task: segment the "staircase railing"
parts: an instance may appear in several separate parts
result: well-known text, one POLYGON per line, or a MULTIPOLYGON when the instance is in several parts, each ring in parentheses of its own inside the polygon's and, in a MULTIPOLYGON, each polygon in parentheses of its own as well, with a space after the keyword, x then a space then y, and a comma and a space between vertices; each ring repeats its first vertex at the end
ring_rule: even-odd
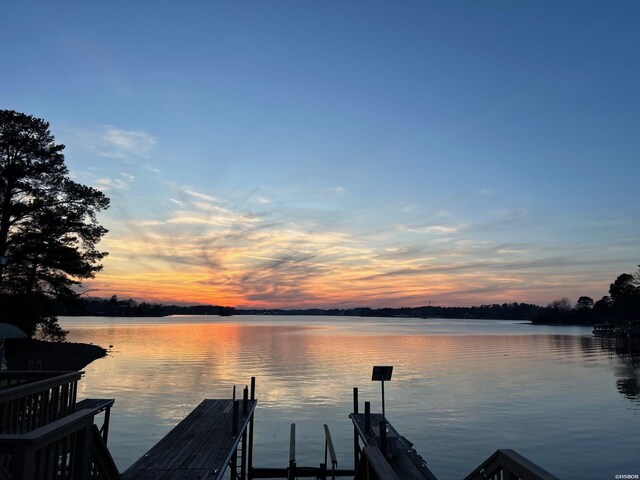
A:
POLYGON ((0 434, 0 469, 5 477, 11 480, 95 479, 106 480, 119 480, 118 471, 94 422, 97 409, 84 409, 29 432, 20 434, 16 433, 0 434))
POLYGON ((77 396, 77 384, 84 372, 1 372, 0 377, 0 433, 26 433, 73 413, 77 396))

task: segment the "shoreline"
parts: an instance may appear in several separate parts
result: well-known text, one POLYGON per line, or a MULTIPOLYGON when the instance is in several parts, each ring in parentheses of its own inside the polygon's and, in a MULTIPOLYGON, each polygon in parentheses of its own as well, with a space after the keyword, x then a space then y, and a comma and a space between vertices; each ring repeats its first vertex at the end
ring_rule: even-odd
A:
POLYGON ((5 345, 8 371, 28 370, 31 362, 33 369, 35 364, 40 363, 40 368, 35 368, 44 371, 78 371, 83 369, 94 361, 107 356, 107 350, 97 345, 92 344, 65 342, 50 342, 31 339, 22 339, 18 340, 6 340, 5 345))

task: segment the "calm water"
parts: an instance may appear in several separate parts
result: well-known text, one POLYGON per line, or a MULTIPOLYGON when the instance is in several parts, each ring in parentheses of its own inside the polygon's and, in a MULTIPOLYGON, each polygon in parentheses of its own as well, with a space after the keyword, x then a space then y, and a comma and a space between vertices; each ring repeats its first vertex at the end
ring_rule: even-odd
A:
POLYGON ((147 319, 77 317, 60 319, 64 328, 70 329, 69 340, 113 346, 108 357, 88 365, 79 396, 114 398, 109 444, 119 469, 126 469, 205 398, 230 398, 233 384, 242 388, 256 375, 258 404, 256 416, 254 465, 285 467, 288 459, 289 423, 296 422, 298 465, 318 466, 324 455, 322 424, 328 423, 338 452, 339 465, 346 468, 352 465, 352 429, 348 416, 352 408, 352 387, 360 387, 360 401, 372 401, 372 411, 380 411, 380 385, 370 381, 372 364, 394 364, 393 380, 385 385, 387 419, 411 441, 440 480, 461 479, 498 448, 513 448, 563 479, 613 479, 616 474, 640 473, 640 364, 635 356, 614 352, 592 337, 588 328, 534 326, 513 321, 383 319, 329 317, 174 317, 147 319))

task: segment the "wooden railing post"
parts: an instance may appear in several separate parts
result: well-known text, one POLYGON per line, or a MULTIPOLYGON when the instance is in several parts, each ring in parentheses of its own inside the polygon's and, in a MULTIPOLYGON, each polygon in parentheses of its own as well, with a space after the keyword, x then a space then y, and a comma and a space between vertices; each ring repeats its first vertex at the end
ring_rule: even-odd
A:
MULTIPOLYGON (((360 458, 359 452, 360 448, 359 443, 359 436, 356 428, 354 423, 353 441, 354 463, 354 472, 357 468, 359 461, 359 456, 360 458)), ((353 391, 353 411, 354 415, 358 414, 359 407, 358 394, 358 388, 354 386, 353 391)))
POLYGON ((90 478, 91 462, 91 447, 92 441, 91 436, 93 432, 93 424, 92 419, 77 433, 75 446, 74 450, 71 454, 73 475, 73 480, 84 480, 90 478))

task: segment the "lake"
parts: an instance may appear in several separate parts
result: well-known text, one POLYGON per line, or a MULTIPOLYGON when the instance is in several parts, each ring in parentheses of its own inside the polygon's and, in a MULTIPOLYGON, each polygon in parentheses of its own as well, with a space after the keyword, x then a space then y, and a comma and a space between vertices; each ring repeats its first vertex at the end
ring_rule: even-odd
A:
POLYGON ((299 316, 177 316, 156 318, 61 317, 60 324, 70 331, 68 341, 112 345, 108 357, 87 365, 85 378, 80 382, 79 397, 116 398, 110 425, 109 446, 120 470, 126 469, 205 398, 231 398, 233 384, 240 390, 256 376, 258 404, 255 427, 254 466, 287 467, 290 422, 296 423, 298 465, 316 466, 324 460, 323 423, 329 424, 341 468, 350 468, 353 464, 351 414, 353 386, 359 388, 360 402, 371 401, 372 412, 380 412, 380 383, 371 381, 372 365, 394 365, 392 381, 385 383, 385 415, 401 434, 408 438, 440 480, 462 479, 498 448, 511 448, 563 479, 614 479, 617 474, 640 474, 640 363, 637 356, 624 351, 615 351, 585 327, 538 326, 519 321, 299 316))

